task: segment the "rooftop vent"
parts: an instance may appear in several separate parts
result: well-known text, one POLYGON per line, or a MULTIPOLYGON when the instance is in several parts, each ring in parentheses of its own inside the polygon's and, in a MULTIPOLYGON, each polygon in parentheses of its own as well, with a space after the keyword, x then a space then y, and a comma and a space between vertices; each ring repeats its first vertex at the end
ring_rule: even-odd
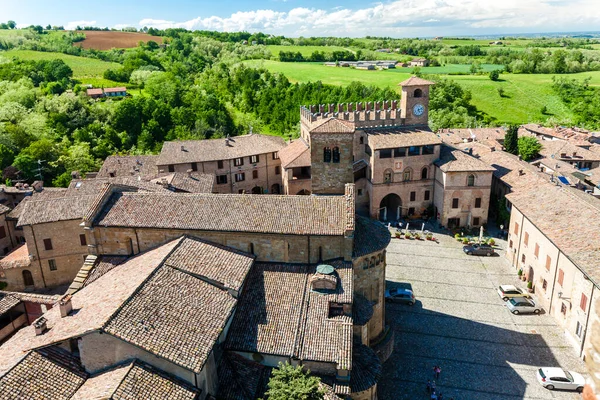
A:
POLYGON ((183 152, 187 151, 186 150, 184 145, 181 145, 181 151, 183 152))
POLYGON ((35 327, 35 332, 36 336, 42 335, 47 329, 47 319, 42 316, 33 322, 34 329, 35 327))
POLYGON ((577 156, 577 152, 574 151, 572 154, 572 157, 576 157, 577 156))
POLYGON ((562 158, 566 158, 567 154, 565 153, 560 153, 560 157, 562 158))
POLYGON ((335 269, 332 265, 322 264, 317 266, 316 273, 310 278, 311 289, 317 291, 332 291, 336 290, 338 278, 335 272, 335 269))
POLYGON ((519 175, 520 176, 524 175, 524 171, 521 169, 518 171, 519 175))
POLYGON ((59 306, 61 317, 62 318, 63 318, 69 315, 69 314, 72 310, 72 296, 70 295, 64 295, 59 302, 59 306))

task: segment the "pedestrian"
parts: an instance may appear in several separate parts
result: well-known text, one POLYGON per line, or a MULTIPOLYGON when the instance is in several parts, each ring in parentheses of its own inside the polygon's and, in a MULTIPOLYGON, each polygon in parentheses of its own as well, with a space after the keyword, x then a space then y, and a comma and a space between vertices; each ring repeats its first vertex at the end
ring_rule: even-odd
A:
POLYGON ((436 393, 435 392, 436 388, 436 384, 435 381, 432 381, 431 388, 432 392, 436 393))
POLYGON ((441 367, 437 366, 436 367, 435 365, 434 370, 435 379, 439 379, 440 377, 441 371, 441 367))
POLYGON ((443 394, 440 392, 437 398, 437 400, 443 400, 443 394))
POLYGON ((431 382, 432 381, 428 380, 426 390, 427 388, 427 393, 430 394, 431 394, 432 390, 432 387, 431 382))
POLYGON ((438 396, 437 396, 435 391, 433 391, 430 398, 433 400, 438 400, 438 396))

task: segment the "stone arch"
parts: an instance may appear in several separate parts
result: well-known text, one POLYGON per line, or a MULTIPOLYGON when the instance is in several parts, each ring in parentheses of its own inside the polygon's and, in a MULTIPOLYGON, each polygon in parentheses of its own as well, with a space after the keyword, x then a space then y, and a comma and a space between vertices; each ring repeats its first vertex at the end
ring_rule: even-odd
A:
POLYGON ((424 166, 421 171, 421 180, 424 180, 428 179, 428 172, 429 170, 427 166, 424 166))
POLYGON ((276 183, 271 186, 271 193, 274 194, 280 194, 281 192, 281 188, 280 184, 276 183))
POLYGON ((311 193, 310 191, 306 189, 303 189, 299 191, 296 195, 310 195, 311 193))
POLYGON ((475 186, 476 176, 473 174, 469 174, 467 178, 467 186, 475 186))
POLYGON ((324 147, 323 152, 323 159, 325 163, 331 162, 331 158, 332 154, 331 149, 330 147, 324 147))
POLYGON ((423 97, 423 90, 419 88, 417 88, 413 93, 413 97, 418 98, 423 97))
POLYGON ((403 181, 408 181, 412 180, 412 169, 409 167, 408 167, 404 169, 403 174, 403 181))
POLYGON ((250 193, 255 194, 262 194, 263 192, 263 191, 262 187, 258 186, 256 186, 252 188, 252 192, 250 193))
POLYGON ((384 172, 384 183, 392 183, 393 181, 393 170, 388 168, 384 172))
POLYGON ((401 214, 401 209, 402 203, 401 199, 398 195, 394 193, 390 193, 383 198, 380 203, 379 219, 384 221, 389 220, 398 219, 401 214))
POLYGON ((25 286, 27 287, 34 286, 34 282, 33 277, 30 271, 28 270, 24 270, 23 269, 22 274, 24 285, 25 286))

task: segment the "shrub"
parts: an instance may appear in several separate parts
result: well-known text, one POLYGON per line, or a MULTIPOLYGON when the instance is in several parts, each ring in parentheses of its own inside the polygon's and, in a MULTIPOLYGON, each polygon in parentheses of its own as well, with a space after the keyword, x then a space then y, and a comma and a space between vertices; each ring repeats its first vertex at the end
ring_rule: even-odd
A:
POLYGON ((466 238, 463 238, 462 240, 463 244, 468 244, 469 242, 470 241, 466 238))
POLYGON ((518 275, 519 277, 522 276, 523 272, 523 270, 521 269, 518 270, 518 275))
POLYGON ((454 236, 455 239, 459 241, 460 241, 462 240, 460 234, 458 233, 457 232, 454 236))
POLYGON ((500 97, 505 97, 506 95, 504 89, 500 87, 500 88, 497 89, 497 91, 500 97))
POLYGON ((532 281, 529 281, 527 284, 527 288, 530 289, 532 289, 533 285, 532 281))
POLYGON ((489 73, 489 78, 493 81, 498 81, 499 79, 500 71, 496 70, 494 70, 489 73))

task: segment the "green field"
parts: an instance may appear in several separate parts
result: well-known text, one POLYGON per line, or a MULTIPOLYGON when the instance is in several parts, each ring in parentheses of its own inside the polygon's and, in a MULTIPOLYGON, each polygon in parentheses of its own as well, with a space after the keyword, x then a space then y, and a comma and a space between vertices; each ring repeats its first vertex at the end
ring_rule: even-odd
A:
POLYGON ((73 78, 80 81, 84 84, 92 84, 95 86, 114 86, 116 83, 102 78, 105 70, 112 68, 120 68, 121 64, 108 62, 91 58, 81 57, 63 54, 61 53, 43 52, 28 50, 10 50, 1 52, 0 56, 7 58, 16 57, 25 60, 50 60, 58 58, 63 60, 66 64, 70 66, 73 71, 73 78))
MULTIPOLYGON (((572 113, 552 90, 552 74, 502 74, 500 82, 492 82, 487 75, 445 75, 441 74, 440 77, 451 79, 456 81, 471 91, 473 99, 472 103, 480 110, 497 119, 498 123, 523 123, 537 121, 544 121, 551 117, 561 120, 567 120, 573 117, 572 113), (499 97, 498 88, 502 88, 505 92, 505 97, 499 97), (541 114, 542 106, 547 106, 547 115, 541 114)), ((245 61, 246 66, 263 67, 271 71, 282 73, 294 82, 321 81, 325 83, 337 85, 347 85, 354 81, 359 81, 365 84, 381 87, 397 87, 398 83, 410 77, 412 68, 401 68, 393 70, 367 71, 336 67, 327 67, 320 64, 310 63, 286 63, 262 60, 245 61)), ((563 75, 563 76, 582 80, 591 76, 591 84, 600 86, 600 71, 563 75)), ((423 68, 425 74, 429 68, 423 68)))

